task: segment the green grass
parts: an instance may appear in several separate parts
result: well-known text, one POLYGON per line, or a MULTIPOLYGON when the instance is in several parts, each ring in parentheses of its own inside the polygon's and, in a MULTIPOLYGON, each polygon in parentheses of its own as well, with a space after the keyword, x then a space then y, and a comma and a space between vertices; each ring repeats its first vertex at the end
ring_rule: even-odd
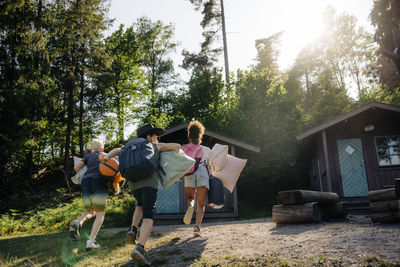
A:
MULTIPOLYGON (((62 231, 67 229, 70 221, 79 217, 84 210, 83 204, 81 198, 79 197, 69 202, 60 202, 55 205, 51 201, 55 199, 50 199, 45 207, 41 206, 29 211, 24 212, 20 212, 16 210, 11 210, 6 214, 2 214, 0 217, 0 236, 12 234, 31 233, 45 233, 62 231)), ((119 227, 129 225, 134 208, 135 201, 132 196, 125 192, 117 196, 109 196, 107 200, 106 218, 104 222, 104 227, 119 227)), ((60 192, 61 195, 66 192, 60 192)))
MULTIPOLYGON (((131 245, 125 245, 125 233, 111 234, 101 230, 97 239, 101 246, 99 250, 86 251, 85 246, 91 228, 91 224, 86 224, 81 232, 82 238, 78 241, 73 241, 68 237, 68 233, 64 232, 48 234, 39 234, 5 237, 0 238, 0 266, 15 266, 107 266, 135 266, 131 261, 130 254, 135 246, 131 245)), ((173 246, 181 239, 175 236, 156 234, 152 234, 146 246, 154 266, 166 264, 171 256, 176 256, 181 254, 181 249, 173 246)))

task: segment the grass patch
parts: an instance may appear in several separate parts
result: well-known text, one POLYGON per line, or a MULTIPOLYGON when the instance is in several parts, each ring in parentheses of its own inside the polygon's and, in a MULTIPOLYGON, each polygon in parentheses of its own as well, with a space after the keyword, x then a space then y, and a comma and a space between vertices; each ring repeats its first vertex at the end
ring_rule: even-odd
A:
POLYGON ((364 257, 364 262, 366 267, 398 267, 400 266, 400 262, 394 263, 390 263, 383 260, 376 256, 371 255, 364 257))
MULTIPOLYGON (((19 236, 0 237, 0 266, 44 266, 116 266, 134 266, 129 255, 135 247, 132 245, 125 245, 125 233, 111 234, 106 232, 100 231, 97 239, 101 246, 101 249, 88 251, 85 250, 86 241, 90 234, 91 224, 81 230, 82 239, 78 241, 72 241, 68 236, 68 232, 63 232, 47 234, 38 234, 19 236)), ((180 254, 182 250, 173 246, 180 239, 175 236, 159 236, 150 238, 146 246, 154 266, 166 264, 171 256, 180 254), (160 251, 156 247, 170 247, 170 250, 160 251)))
MULTIPOLYGON (((10 210, 9 213, 2 214, 0 218, 0 236, 25 233, 45 233, 62 231, 68 229, 68 226, 71 220, 78 218, 84 210, 83 204, 81 198, 77 197, 68 203, 58 203, 55 207, 51 199, 48 203, 47 208, 39 207, 33 210, 22 212, 15 210, 10 210)), ((106 215, 103 227, 120 227, 130 225, 132 213, 134 209, 135 199, 129 194, 125 192, 117 196, 108 196, 107 203, 106 215)))

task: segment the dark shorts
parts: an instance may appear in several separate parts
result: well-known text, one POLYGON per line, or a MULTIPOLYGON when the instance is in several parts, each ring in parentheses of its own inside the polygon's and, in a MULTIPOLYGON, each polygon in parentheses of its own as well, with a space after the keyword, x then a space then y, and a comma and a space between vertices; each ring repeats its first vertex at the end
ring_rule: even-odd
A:
POLYGON ((152 219, 154 219, 155 210, 156 210, 157 189, 152 188, 148 187, 144 187, 133 191, 132 193, 136 200, 136 206, 138 206, 142 207, 143 214, 143 218, 152 219))
POLYGON ((100 212, 105 211, 106 206, 106 202, 108 194, 108 189, 106 184, 103 179, 91 178, 85 178, 82 182, 82 195, 83 203, 87 211, 96 211, 100 212))

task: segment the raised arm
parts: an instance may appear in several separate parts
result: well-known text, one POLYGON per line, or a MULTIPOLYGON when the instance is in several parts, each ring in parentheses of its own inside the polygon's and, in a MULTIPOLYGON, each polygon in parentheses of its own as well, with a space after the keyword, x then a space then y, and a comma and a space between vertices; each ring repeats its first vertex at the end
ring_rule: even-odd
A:
POLYGON ((179 144, 175 143, 158 143, 156 144, 159 151, 159 152, 168 151, 172 151, 179 152, 179 151, 181 147, 179 144))
POLYGON ((83 166, 85 166, 85 163, 83 161, 79 161, 74 167, 74 169, 76 172, 80 172, 79 171, 83 166))
POLYGON ((115 148, 109 152, 106 157, 106 160, 110 160, 111 158, 115 158, 114 157, 119 155, 121 151, 121 148, 115 148))

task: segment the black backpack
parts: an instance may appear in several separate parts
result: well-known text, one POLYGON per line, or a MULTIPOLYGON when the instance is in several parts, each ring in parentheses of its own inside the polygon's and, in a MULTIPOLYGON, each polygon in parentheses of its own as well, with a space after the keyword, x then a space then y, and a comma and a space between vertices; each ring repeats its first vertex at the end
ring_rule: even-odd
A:
POLYGON ((126 145, 122 147, 119 157, 119 170, 122 176, 126 179, 132 182, 135 182, 149 178, 158 168, 160 162, 154 157, 155 153, 154 149, 153 144, 144 138, 136 138, 136 139, 129 141, 126 145))

